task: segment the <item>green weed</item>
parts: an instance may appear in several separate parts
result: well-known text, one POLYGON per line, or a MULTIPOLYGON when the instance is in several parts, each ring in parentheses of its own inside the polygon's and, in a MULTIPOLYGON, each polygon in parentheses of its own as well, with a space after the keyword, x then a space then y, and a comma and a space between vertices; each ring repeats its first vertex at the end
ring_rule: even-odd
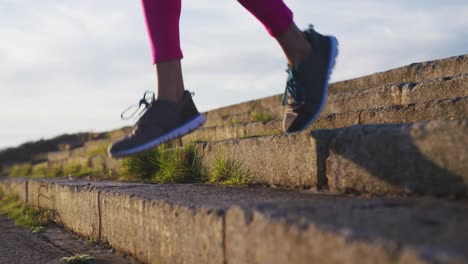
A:
POLYGON ((250 116, 251 120, 251 121, 256 122, 267 122, 273 120, 273 115, 265 111, 254 111, 256 112, 252 112, 250 116))
POLYGON ((71 175, 73 176, 77 175, 81 172, 82 168, 82 166, 80 162, 78 161, 72 161, 70 162, 69 162, 63 166, 63 172, 65 176, 71 175))
POLYGON ((140 154, 133 157, 125 158, 122 164, 122 174, 125 180, 141 180, 156 183, 183 183, 200 181, 203 169, 200 160, 192 143, 182 148, 177 148, 171 149, 169 145, 163 145, 140 154))
POLYGON ((103 156, 99 155, 101 156, 90 157, 88 161, 88 165, 87 165, 90 170, 90 174, 95 177, 103 179, 104 178, 111 178, 111 172, 109 168, 108 168, 103 156))
POLYGON ((26 164, 21 164, 13 165, 10 169, 8 176, 11 177, 27 177, 31 175, 32 171, 32 165, 29 163, 24 163, 26 164))
POLYGON ((63 168, 61 164, 55 164, 53 165, 49 165, 48 172, 48 176, 53 177, 61 177, 65 176, 65 174, 63 168))
POLYGON ((221 116, 222 120, 226 120, 229 116, 229 114, 228 113, 225 113, 221 114, 221 116))
POLYGON ((85 242, 90 245, 95 245, 99 242, 94 238, 86 238, 85 242))
POLYGON ((70 257, 64 257, 59 260, 62 262, 68 264, 88 264, 95 263, 95 258, 87 254, 82 254, 84 255, 78 255, 70 257))
POLYGON ((242 124, 243 122, 240 120, 235 118, 231 118, 228 122, 229 125, 233 126, 238 124, 242 124))
POLYGON ((94 142, 93 144, 89 144, 89 145, 86 149, 86 156, 89 157, 95 156, 98 155, 103 155, 107 154, 107 150, 109 143, 108 141, 102 141, 100 142, 94 142))
POLYGON ((159 157, 159 170, 154 174, 153 181, 157 183, 180 183, 195 182, 201 180, 201 174, 202 168, 201 161, 198 157, 194 147, 190 145, 180 149, 175 149, 166 151, 162 153, 159 157))
POLYGON ((63 166, 63 172, 64 176, 68 176, 79 177, 89 176, 93 174, 93 169, 88 166, 89 162, 89 160, 86 165, 82 165, 80 161, 74 160, 76 161, 71 161, 63 166))
POLYGON ((240 138, 241 139, 246 139, 257 138, 265 136, 266 135, 261 135, 255 134, 253 135, 247 135, 240 138))
POLYGON ((122 162, 121 173, 124 180, 137 180, 150 181, 155 173, 155 172, 159 171, 159 160, 164 146, 159 146, 159 147, 151 149, 131 157, 124 158, 122 162))
POLYGON ((49 171, 48 164, 46 163, 41 163, 32 167, 32 171, 30 176, 38 178, 38 177, 42 177, 51 176, 49 175, 49 171))
POLYGON ((220 157, 218 157, 215 162, 215 163, 207 180, 208 183, 218 183, 226 185, 247 185, 251 180, 251 176, 249 172, 242 169, 240 164, 238 162, 220 157))
POLYGON ((48 223, 48 211, 44 210, 39 210, 29 205, 24 205, 16 194, 12 194, 6 195, 0 194, 0 211, 7 214, 8 218, 13 219, 16 225, 27 228, 31 229, 33 233, 38 233, 44 231, 44 225, 48 223))

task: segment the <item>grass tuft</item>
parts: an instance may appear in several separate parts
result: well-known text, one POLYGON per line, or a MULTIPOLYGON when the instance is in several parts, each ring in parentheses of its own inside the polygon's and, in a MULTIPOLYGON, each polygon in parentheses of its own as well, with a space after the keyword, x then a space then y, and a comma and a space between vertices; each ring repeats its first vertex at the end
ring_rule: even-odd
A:
POLYGON ((221 114, 222 121, 223 120, 224 120, 228 119, 229 115, 229 113, 225 113, 221 114))
POLYGON ((225 185, 248 185, 251 181, 251 175, 247 170, 242 169, 241 164, 233 160, 226 159, 219 156, 216 160, 212 170, 207 181, 209 183, 219 183, 225 185))
POLYGON ((48 223, 48 210, 39 210, 29 205, 24 205, 20 200, 17 194, 4 195, 0 192, 0 211, 7 214, 8 218, 13 219, 16 225, 27 228, 31 229, 33 233, 39 233, 44 231, 44 225, 48 223))
POLYGON ((241 139, 246 139, 257 138, 265 136, 266 135, 253 134, 255 135, 247 135, 240 138, 241 139))
POLYGON ((242 121, 236 118, 231 118, 230 120, 229 118, 228 124, 232 126, 244 123, 242 121))
POLYGON ((201 161, 199 158, 193 145, 190 145, 183 148, 164 151, 159 155, 159 170, 154 175, 153 182, 160 183, 182 183, 197 182, 201 180, 202 168, 201 161))
POLYGON ((265 111, 254 111, 256 112, 252 112, 250 117, 252 122, 268 122, 272 120, 273 120, 273 115, 265 111))
POLYGON ((27 177, 31 175, 32 171, 32 165, 29 163, 23 163, 25 164, 21 164, 13 165, 10 169, 8 175, 10 177, 27 177))
POLYGON ((30 176, 34 178, 44 177, 48 176, 49 172, 48 164, 45 162, 46 163, 41 163, 33 166, 32 169, 31 175, 30 176))
POLYGON ((132 157, 124 158, 122 165, 122 174, 124 180, 141 180, 156 183, 180 183, 199 182, 203 171, 201 161, 198 156, 195 148, 192 143, 182 148, 173 148, 172 150, 170 145, 162 145, 132 157))
POLYGON ((151 180, 154 173, 159 170, 159 160, 163 146, 159 146, 159 147, 151 149, 131 157, 124 158, 122 162, 121 173, 124 180, 140 180, 147 181, 151 180))
POLYGON ((95 258, 87 254, 82 254, 84 255, 79 255, 68 257, 64 257, 59 260, 62 262, 68 264, 88 264, 95 263, 95 258))
POLYGON ((76 161, 73 161, 68 163, 63 166, 63 171, 66 176, 70 175, 74 176, 79 174, 82 169, 82 166, 80 162, 76 161))
POLYGON ((107 154, 107 150, 110 142, 106 140, 103 140, 99 142, 95 142, 92 144, 88 144, 90 145, 86 147, 86 156, 89 157, 101 155, 105 155, 107 154))
POLYGON ((53 164, 55 165, 50 165, 49 168, 48 176, 53 177, 61 177, 65 176, 65 174, 62 165, 58 164, 53 164))
POLYGON ((89 161, 87 162, 88 164, 83 165, 80 161, 76 160, 72 160, 63 166, 62 171, 63 169, 63 176, 67 176, 78 177, 78 178, 92 175, 94 173, 93 169, 89 166, 89 161))

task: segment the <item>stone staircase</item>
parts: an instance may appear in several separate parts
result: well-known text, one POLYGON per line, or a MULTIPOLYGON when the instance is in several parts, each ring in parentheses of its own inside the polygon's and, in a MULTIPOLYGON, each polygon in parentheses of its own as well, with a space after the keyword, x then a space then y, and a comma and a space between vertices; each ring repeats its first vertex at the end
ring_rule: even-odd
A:
MULTIPOLYGON (((327 106, 317 121, 306 131, 290 134, 281 134, 281 116, 280 95, 273 96, 206 112, 207 122, 203 128, 179 140, 180 145, 193 144, 209 174, 219 158, 233 161, 251 176, 249 187, 231 187, 203 184, 170 184, 156 185, 132 183, 79 181, 51 179, 5 179, 0 182, 0 188, 7 192, 17 192, 25 202, 52 210, 57 221, 73 231, 108 243, 117 249, 131 254, 144 263, 468 263, 468 90, 468 55, 420 63, 331 85, 327 106), (267 117, 264 121, 254 120, 254 115, 267 117)), ((86 148, 56 154, 50 161, 60 156, 62 160, 87 153, 86 148)), ((116 167, 120 161, 112 161, 116 167)))

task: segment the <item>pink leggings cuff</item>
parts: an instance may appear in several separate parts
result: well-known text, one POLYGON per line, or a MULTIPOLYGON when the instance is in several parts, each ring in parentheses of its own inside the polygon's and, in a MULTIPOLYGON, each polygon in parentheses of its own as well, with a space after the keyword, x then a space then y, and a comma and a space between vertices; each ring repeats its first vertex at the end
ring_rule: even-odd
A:
MULTIPOLYGON (((181 9, 181 0, 142 0, 143 9, 148 33, 150 40, 154 64, 166 61, 183 58, 183 54, 180 47, 179 24, 181 9)), ((290 27, 293 22, 293 12, 284 4, 283 0, 237 0, 242 5, 260 21, 268 31, 270 35, 276 38, 290 27)))
POLYGON ((284 32, 290 27, 293 22, 293 13, 286 5, 282 0, 238 0, 241 5, 243 6, 262 23, 272 37, 277 37, 284 32))

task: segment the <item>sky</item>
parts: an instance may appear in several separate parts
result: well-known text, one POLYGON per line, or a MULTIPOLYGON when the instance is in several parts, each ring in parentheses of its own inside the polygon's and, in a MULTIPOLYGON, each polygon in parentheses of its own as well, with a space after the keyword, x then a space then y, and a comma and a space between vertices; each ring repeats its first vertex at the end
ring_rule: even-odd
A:
MULTIPOLYGON (((132 121, 121 121, 120 114, 126 107, 137 102, 146 90, 155 90, 156 80, 140 1, 116 0, 86 0, 74 1, 52 0, 0 0, 0 148, 15 146, 27 141, 53 137, 61 134, 92 131, 99 132, 130 125, 132 121)), ((468 2, 464 0, 429 1, 425 0, 333 0, 327 1, 305 0, 284 0, 293 11, 296 24, 303 29, 312 23, 319 32, 336 35, 340 42, 340 53, 332 81, 340 81, 413 63, 464 54, 468 54, 468 2)), ((274 39, 269 36, 261 24, 235 0, 185 0, 183 4, 180 25, 182 48, 184 53, 183 68, 186 89, 195 92, 194 100, 201 112, 219 107, 281 93, 284 89, 286 63, 284 55, 274 39)))

